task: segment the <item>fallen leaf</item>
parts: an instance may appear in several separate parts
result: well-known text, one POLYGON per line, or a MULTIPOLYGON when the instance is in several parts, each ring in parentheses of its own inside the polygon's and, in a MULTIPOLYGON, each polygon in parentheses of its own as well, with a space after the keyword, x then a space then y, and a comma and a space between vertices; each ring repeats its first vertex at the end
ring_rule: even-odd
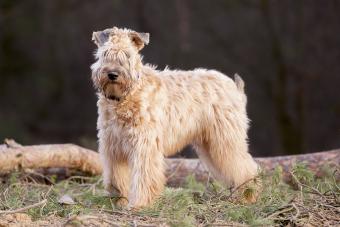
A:
POLYGON ((58 201, 58 203, 63 204, 69 205, 73 205, 77 203, 72 199, 70 195, 66 194, 62 196, 58 201))

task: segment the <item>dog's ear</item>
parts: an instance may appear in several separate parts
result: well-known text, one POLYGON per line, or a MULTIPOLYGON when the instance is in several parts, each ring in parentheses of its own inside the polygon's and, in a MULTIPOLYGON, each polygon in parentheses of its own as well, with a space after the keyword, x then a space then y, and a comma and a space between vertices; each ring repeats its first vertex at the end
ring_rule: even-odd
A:
POLYGON ((139 52, 143 47, 149 43, 150 34, 149 33, 145 33, 131 32, 129 35, 132 42, 136 47, 139 52))
POLYGON ((93 40, 95 44, 99 47, 103 46, 104 43, 108 41, 110 35, 110 31, 112 30, 108 29, 105 29, 107 30, 101 31, 93 32, 92 37, 92 42, 93 40))

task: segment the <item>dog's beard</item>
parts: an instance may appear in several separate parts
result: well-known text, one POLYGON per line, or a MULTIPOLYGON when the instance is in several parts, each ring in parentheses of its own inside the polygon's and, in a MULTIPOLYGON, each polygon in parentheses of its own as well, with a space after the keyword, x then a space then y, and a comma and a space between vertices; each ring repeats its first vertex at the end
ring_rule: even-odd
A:
POLYGON ((112 82, 105 84, 103 87, 103 92, 104 96, 108 99, 119 101, 119 100, 121 97, 123 92, 121 86, 121 84, 116 82, 112 82))

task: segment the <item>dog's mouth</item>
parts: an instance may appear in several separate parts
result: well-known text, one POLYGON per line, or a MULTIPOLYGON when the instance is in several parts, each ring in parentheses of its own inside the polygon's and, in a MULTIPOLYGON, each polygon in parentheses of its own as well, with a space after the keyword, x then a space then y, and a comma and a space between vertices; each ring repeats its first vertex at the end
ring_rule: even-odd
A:
POLYGON ((116 96, 112 95, 108 95, 110 96, 106 96, 107 99, 119 102, 120 100, 120 98, 116 96))

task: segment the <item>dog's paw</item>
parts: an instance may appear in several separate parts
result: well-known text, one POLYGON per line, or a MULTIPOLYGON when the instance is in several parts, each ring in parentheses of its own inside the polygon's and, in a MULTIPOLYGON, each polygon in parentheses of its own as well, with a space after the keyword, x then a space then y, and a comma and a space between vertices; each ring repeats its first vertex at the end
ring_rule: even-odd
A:
POLYGON ((115 206, 118 208, 127 208, 128 206, 128 199, 124 197, 119 197, 115 202, 115 206))
POLYGON ((247 204, 251 204, 255 203, 258 199, 262 190, 262 183, 261 178, 257 177, 240 186, 235 190, 231 193, 230 200, 234 202, 235 203, 247 204))

